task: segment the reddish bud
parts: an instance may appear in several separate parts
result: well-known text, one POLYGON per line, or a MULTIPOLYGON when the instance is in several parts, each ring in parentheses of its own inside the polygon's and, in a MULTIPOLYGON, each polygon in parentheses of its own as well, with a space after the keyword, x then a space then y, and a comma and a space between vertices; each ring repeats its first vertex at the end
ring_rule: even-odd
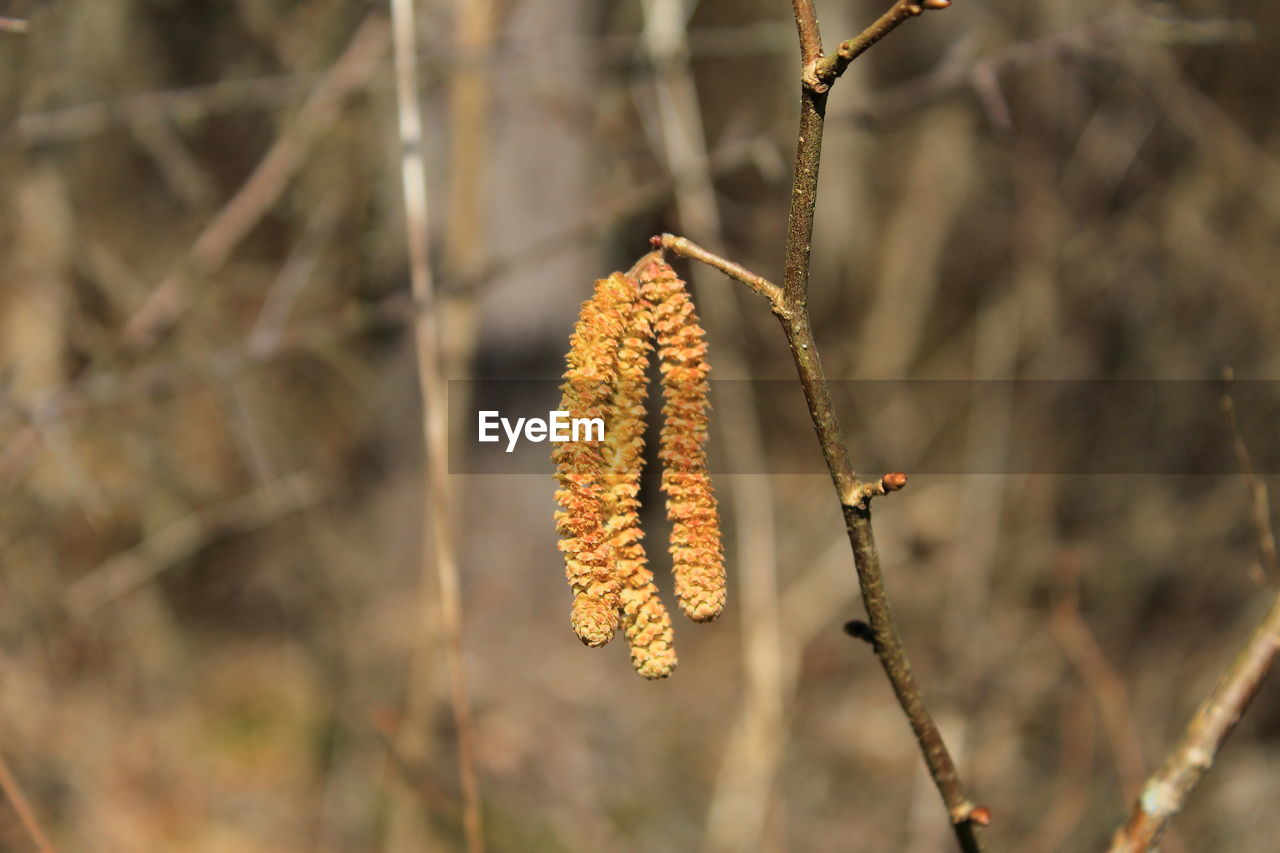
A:
POLYGON ((907 484, 907 474, 900 472, 891 472, 883 475, 881 482, 882 487, 886 493, 901 490, 907 484))
POLYGON ((945 9, 951 5, 951 0, 922 0, 920 5, 925 9, 945 9))
POLYGON ((990 825, 991 821, 991 812, 986 806, 979 806, 972 809, 969 816, 969 820, 977 825, 985 827, 990 825))

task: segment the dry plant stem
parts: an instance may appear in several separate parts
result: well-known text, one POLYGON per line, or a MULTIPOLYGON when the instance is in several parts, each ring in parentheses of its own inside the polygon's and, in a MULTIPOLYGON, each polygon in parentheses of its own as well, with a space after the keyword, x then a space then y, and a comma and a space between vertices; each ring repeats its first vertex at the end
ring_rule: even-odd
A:
POLYGON ((793 9, 799 37, 802 57, 802 64, 807 68, 811 62, 815 62, 822 57, 822 48, 821 37, 815 9, 812 0, 793 0, 793 9))
MULTIPOLYGON (((930 773, 946 805, 960 846, 967 853, 985 849, 971 815, 974 807, 967 798, 954 762, 916 684, 888 602, 871 526, 869 507, 862 495, 831 399, 807 311, 809 262, 826 100, 825 90, 806 83, 801 89, 800 122, 788 222, 781 304, 774 307, 788 341, 828 470, 841 502, 864 601, 874 638, 874 648, 916 737, 930 773)), ((804 66, 818 61, 821 41, 812 2, 793 0, 804 66)), ((875 24, 859 53, 897 25, 875 24)), ((742 274, 726 262, 711 265, 748 284, 758 277, 742 274)), ((676 249, 676 241, 659 238, 659 242, 676 249)), ((701 258, 685 244, 689 257, 701 258)))
POLYGON ((833 56, 820 56, 815 60, 805 57, 805 83, 820 92, 825 92, 836 79, 841 76, 851 62, 906 20, 919 15, 927 8, 943 8, 947 3, 911 2, 907 0, 899 0, 876 21, 857 36, 841 43, 833 56))
POLYGON ((1212 765, 1217 753, 1255 695, 1280 649, 1280 596, 1277 596, 1269 610, 1208 697, 1199 707, 1176 746, 1160 769, 1147 780, 1126 824, 1116 832, 1109 849, 1110 853, 1136 853, 1150 849, 1157 843, 1171 818, 1181 811, 1188 796, 1212 765))
MULTIPOLYGON (((405 207, 405 220, 413 293, 418 309, 414 325, 422 400, 425 460, 424 485, 424 530, 432 531, 432 553, 423 553, 423 587, 426 591, 432 563, 437 574, 446 642, 452 708, 457 740, 460 780, 463 797, 463 823, 467 853, 480 853, 483 849, 480 803, 474 763, 472 728, 462 650, 462 613, 452 512, 452 498, 447 471, 447 399, 439 362, 440 341, 429 262, 427 200, 425 184, 424 143, 417 84, 415 16, 413 0, 391 0, 399 130, 402 149, 401 168, 405 207)), ((419 647, 410 683, 410 700, 415 717, 409 724, 420 726, 427 707, 426 649, 419 647)))
MULTIPOLYGON (((945 803, 961 848, 968 853, 985 849, 976 824, 970 819, 974 807, 967 798, 956 767, 916 684, 887 599, 872 530, 869 505, 857 499, 858 483, 830 396, 807 311, 810 250, 827 94, 807 84, 801 87, 800 119, 785 252, 782 311, 777 312, 788 340, 823 454, 842 506, 861 590, 874 638, 874 648, 915 735, 932 778, 945 803)), ((795 0, 795 9, 803 59, 807 70, 813 61, 811 40, 818 32, 811 5, 795 0)), ((865 33, 865 49, 898 24, 882 25, 884 17, 865 33)))
MULTIPOLYGON (((1116 832, 1108 853, 1134 853, 1148 850, 1157 843, 1171 818, 1180 812, 1189 794, 1211 767, 1217 753, 1254 697, 1280 649, 1280 594, 1210 694, 1199 707, 1180 739, 1159 770, 1149 778, 1139 794, 1128 822, 1116 832)), ((1274 571, 1274 536, 1270 526, 1265 487, 1257 477, 1239 430, 1229 386, 1233 378, 1229 369, 1224 377, 1229 385, 1222 402, 1242 472, 1253 485, 1254 511, 1264 557, 1274 571)))
POLYGON ((28 834, 39 848, 40 853, 55 853, 55 849, 41 827, 29 802, 4 758, 0 755, 0 788, 11 804, 20 822, 28 834))
POLYGON ((776 312, 782 308, 782 292, 780 288, 737 264, 698 246, 685 238, 665 233, 657 237, 653 238, 653 242, 681 257, 699 261, 720 271, 726 275, 747 285, 756 292, 768 299, 776 312))

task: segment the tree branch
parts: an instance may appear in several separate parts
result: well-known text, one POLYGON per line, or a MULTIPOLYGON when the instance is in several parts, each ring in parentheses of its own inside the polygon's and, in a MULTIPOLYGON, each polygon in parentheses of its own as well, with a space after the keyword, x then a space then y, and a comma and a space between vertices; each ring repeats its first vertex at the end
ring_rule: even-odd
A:
POLYGON ((666 233, 651 238, 651 243, 669 251, 678 256, 701 262, 748 286, 754 291, 769 300, 775 313, 783 311, 783 294, 782 289, 756 274, 735 263, 704 249, 686 238, 666 233))
POLYGON ((1115 833, 1108 853, 1137 853, 1148 850, 1157 843, 1170 820, 1181 811, 1189 794, 1212 766, 1218 752, 1255 695, 1280 649, 1280 595, 1271 607, 1210 694, 1197 710, 1178 743, 1159 770, 1148 779, 1135 803, 1127 823, 1115 833))
MULTIPOLYGON (((1218 752, 1254 697, 1280 650, 1280 595, 1276 595, 1271 607, 1206 699, 1202 703, 1161 768, 1149 778, 1139 794, 1127 823, 1115 833, 1108 853, 1135 853, 1148 850, 1156 844, 1172 818, 1181 811, 1190 793, 1212 766, 1218 752)), ((1229 368, 1224 374, 1227 387, 1222 403, 1242 473, 1250 481, 1254 505, 1254 520, 1258 530, 1264 559, 1275 576, 1275 538, 1270 526, 1265 486, 1257 477, 1239 430, 1230 388, 1234 376, 1229 368)))
POLYGON ((812 0, 793 0, 793 9, 799 36, 802 59, 802 64, 806 67, 822 58, 822 48, 821 37, 815 9, 812 0))
MULTIPOLYGON (((800 118, 784 260, 783 311, 777 312, 789 343, 822 452, 840 501, 877 655, 915 735, 932 778, 946 804, 960 847, 968 853, 985 850, 977 828, 990 820, 986 809, 976 810, 967 797, 954 762, 914 680, 911 667, 890 609, 872 531, 869 506, 855 474, 822 368, 807 309, 811 242, 828 86, 850 62, 904 20, 921 12, 924 6, 899 2, 859 37, 841 45, 840 55, 832 60, 820 59, 817 24, 811 4, 795 0, 794 5, 805 72, 801 91, 800 118), (814 86, 811 71, 830 64, 828 81, 814 86)), ((926 0, 933 9, 945 0, 926 0)))
POLYGON ((948 8, 952 0, 898 0, 882 16, 857 36, 842 42, 834 55, 828 57, 820 56, 815 60, 806 60, 804 79, 806 86, 819 93, 827 91, 833 82, 842 75, 851 62, 903 22, 928 10, 948 8))
MULTIPOLYGON (((780 321, 792 353, 822 452, 840 500, 871 630, 871 642, 914 733, 931 776, 944 801, 961 848, 968 853, 986 850, 977 830, 989 822, 989 811, 976 807, 967 799, 957 768, 917 686, 887 598, 870 521, 869 497, 902 488, 906 476, 896 473, 887 475, 877 484, 862 484, 856 476, 830 395, 807 310, 810 252, 826 98, 825 91, 806 85, 801 89, 801 116, 792 189, 784 264, 784 281, 781 289, 759 276, 700 247, 686 239, 667 234, 654 238, 654 243, 681 256, 709 264, 768 298, 780 321)), ((803 52, 810 52, 817 30, 811 4, 795 1, 796 17, 803 52)), ((866 47, 887 33, 891 26, 868 41, 866 47)))
POLYGON ((438 303, 430 266, 423 124, 419 104, 415 0, 391 0, 392 22, 406 233, 413 296, 418 309, 414 323, 417 361, 423 411, 424 473, 423 513, 424 528, 433 538, 423 543, 422 564, 423 624, 409 681, 410 725, 419 728, 409 734, 420 737, 431 702, 429 670, 432 652, 427 622, 431 617, 427 594, 432 567, 437 577, 442 620, 446 639, 446 654, 463 805, 462 818, 466 853, 483 853, 484 845, 480 797, 474 758, 474 738, 462 644, 462 607, 447 446, 447 392, 441 373, 441 329, 437 319, 438 303))

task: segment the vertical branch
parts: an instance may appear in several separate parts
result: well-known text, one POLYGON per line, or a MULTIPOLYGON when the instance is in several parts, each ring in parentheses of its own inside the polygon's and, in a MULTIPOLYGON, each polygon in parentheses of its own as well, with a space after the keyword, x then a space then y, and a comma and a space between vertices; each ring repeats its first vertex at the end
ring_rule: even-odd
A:
MULTIPOLYGON (((784 261, 783 306, 778 313, 789 343, 823 454, 843 509, 848 534, 877 655, 917 739, 931 775, 947 807, 959 844, 968 853, 984 849, 974 818, 974 807, 967 799, 957 769, 917 686, 888 601, 871 526, 869 503, 859 497, 860 488, 829 392, 807 311, 811 243, 826 100, 826 85, 814 85, 810 72, 821 54, 816 17, 811 3, 794 0, 805 80, 801 90, 800 119, 784 261)), ((881 20, 872 26, 882 35, 895 25, 884 27, 881 20)))
MULTIPOLYGON (((391 0, 399 133, 402 147, 401 170, 413 295, 417 308, 415 331, 418 368, 423 407, 424 472, 424 530, 430 530, 430 551, 425 544, 422 565, 424 598, 433 562, 438 579, 446 642, 452 708, 457 738, 459 767, 463 799, 463 823, 468 853, 481 853, 483 845, 478 787, 474 766, 470 712, 462 653, 462 613, 452 512, 452 500, 447 473, 446 394, 439 367, 439 332, 429 263, 427 197, 425 184, 424 143, 417 84, 415 14, 413 0, 391 0)), ((410 726, 418 726, 427 709, 429 684, 425 677, 426 635, 424 630, 410 678, 410 726)))
POLYGON ((793 8, 799 36, 802 59, 802 63, 805 67, 821 58, 822 54, 821 36, 814 6, 812 0, 793 0, 793 8))

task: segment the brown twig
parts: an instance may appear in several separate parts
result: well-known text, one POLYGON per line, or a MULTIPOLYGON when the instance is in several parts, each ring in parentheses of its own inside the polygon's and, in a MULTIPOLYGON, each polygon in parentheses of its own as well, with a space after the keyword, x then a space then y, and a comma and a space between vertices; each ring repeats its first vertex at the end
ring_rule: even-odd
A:
POLYGON ((41 853, 55 853, 55 849, 41 827, 29 802, 17 780, 10 769, 6 760, 0 755, 0 788, 13 807, 14 811, 27 833, 37 845, 41 853))
MULTIPOLYGON (((1136 800, 1128 821, 1114 835, 1108 853, 1137 853, 1151 849, 1159 840, 1172 818, 1182 810, 1188 796, 1212 766, 1218 752, 1256 694, 1280 649, 1280 594, 1277 594, 1270 608, 1197 711, 1160 769, 1147 780, 1136 800)), ((1267 511, 1265 487, 1258 502, 1257 480, 1245 445, 1239 433, 1229 388, 1233 375, 1228 369, 1223 376, 1229 386, 1223 398, 1223 404, 1242 471, 1254 485, 1254 509, 1265 558, 1274 559, 1274 540, 1267 511)))
POLYGON ((793 0, 793 9, 800 42, 801 57, 802 65, 807 68, 809 64, 817 61, 822 58, 822 45, 820 31, 815 8, 812 0, 793 0))
POLYGON ((1151 849, 1157 842, 1171 819, 1181 811, 1190 793, 1212 766, 1218 752, 1255 695, 1280 649, 1280 595, 1272 605, 1209 695, 1200 706, 1161 768, 1146 781, 1127 822, 1113 837, 1108 853, 1137 853, 1151 849))
MULTIPOLYGON (((780 304, 774 301, 776 291, 763 287, 764 280, 707 253, 687 251, 770 298, 787 338, 827 467, 840 500, 877 654, 914 732, 931 775, 947 807, 959 844, 966 853, 984 850, 977 826, 989 819, 985 808, 975 815, 975 807, 966 796, 955 765, 917 687, 886 594, 870 522, 870 510, 850 458, 830 396, 807 311, 809 260, 828 84, 815 86, 809 78, 821 55, 820 35, 813 5, 805 0, 793 0, 805 78, 801 91, 800 120, 789 213, 780 304)), ((897 22, 882 27, 883 19, 858 38, 866 43, 855 52, 848 51, 850 61, 894 27, 897 22)), ((677 245, 674 240, 659 238, 658 243, 677 245)))
MULTIPOLYGON (((902 23, 928 10, 945 8, 950 5, 950 0, 897 0, 881 17, 854 38, 841 42, 835 55, 810 58, 805 54, 803 79, 807 88, 819 93, 826 92, 854 60, 902 23)), ((803 27, 801 32, 802 44, 804 37, 803 27)), ((799 24, 799 11, 796 18, 799 24)), ((814 26, 816 33, 816 20, 814 26)))
POLYGON ((651 238, 651 243, 670 251, 678 256, 699 261, 746 285, 769 300, 775 313, 783 310, 782 290, 762 277, 739 265, 701 247, 685 238, 666 233, 651 238))
MULTIPOLYGON (((482 853, 484 846, 478 783, 475 769, 472 725, 462 650, 462 611, 447 456, 447 395, 440 371, 440 332, 435 309, 436 301, 429 261, 427 199, 425 180, 424 140, 417 82, 415 10, 413 0, 391 0, 394 52, 406 229, 413 296, 419 310, 414 324, 423 415, 424 463, 424 530, 431 533, 430 542, 424 541, 422 567, 424 595, 433 566, 438 579, 442 615, 447 642, 446 651, 463 802, 463 823, 467 853, 482 853)), ((419 727, 429 705, 428 651, 425 639, 420 642, 410 679, 410 725, 419 727)))
MULTIPOLYGON (((978 829, 986 823, 975 815, 975 807, 967 797, 954 762, 918 688, 890 608, 871 527, 868 498, 875 489, 866 490, 853 469, 820 360, 807 309, 809 261, 828 85, 816 87, 806 81, 801 90, 801 112, 789 214, 781 292, 762 278, 685 240, 667 235, 656 238, 657 244, 711 265, 769 298, 787 338, 823 455, 840 500, 877 655, 917 739, 930 774, 943 799, 960 846, 967 853, 986 850, 978 829)), ((793 0, 806 74, 819 50, 817 21, 811 3, 793 0)), ((867 47, 888 32, 891 26, 867 42, 867 47)), ((978 813, 989 821, 986 810, 978 813)))

